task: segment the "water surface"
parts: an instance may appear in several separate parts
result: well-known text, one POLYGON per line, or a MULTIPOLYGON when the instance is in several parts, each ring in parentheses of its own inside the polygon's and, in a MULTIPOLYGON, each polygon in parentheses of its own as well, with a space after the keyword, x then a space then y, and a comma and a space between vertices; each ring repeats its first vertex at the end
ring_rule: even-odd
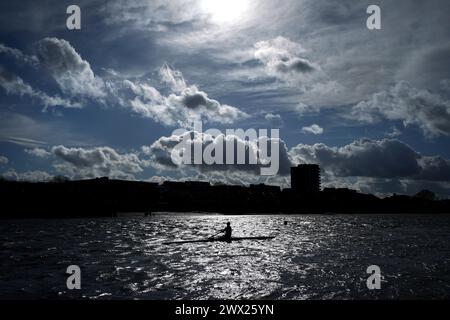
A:
POLYGON ((187 216, 161 215, 151 217, 96 219, 42 220, 14 220, 1 222, 0 281, 0 298, 29 298, 146 299, 353 299, 391 298, 395 299, 450 298, 450 215, 354 215, 248 216, 195 215, 187 216), (166 241, 195 239, 207 237, 223 226, 231 220, 234 236, 277 236, 271 241, 257 241, 199 243, 176 245, 162 245, 166 241), (66 289, 66 267, 73 264, 79 265, 82 273, 82 290, 76 291, 66 289), (380 290, 368 290, 366 284, 368 265, 379 265, 384 277, 380 290))

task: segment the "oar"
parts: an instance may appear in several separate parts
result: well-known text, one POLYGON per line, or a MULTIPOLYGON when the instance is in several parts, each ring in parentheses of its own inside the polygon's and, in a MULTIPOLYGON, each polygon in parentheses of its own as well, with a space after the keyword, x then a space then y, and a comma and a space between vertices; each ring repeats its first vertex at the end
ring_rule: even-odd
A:
POLYGON ((220 231, 215 234, 209 237, 210 238, 195 240, 179 241, 165 242, 162 244, 178 244, 187 243, 204 242, 208 242, 208 241, 213 239, 213 237, 214 237, 222 232, 223 231, 220 231))
POLYGON ((215 234, 209 237, 209 239, 210 239, 223 232, 221 231, 220 231, 215 234))

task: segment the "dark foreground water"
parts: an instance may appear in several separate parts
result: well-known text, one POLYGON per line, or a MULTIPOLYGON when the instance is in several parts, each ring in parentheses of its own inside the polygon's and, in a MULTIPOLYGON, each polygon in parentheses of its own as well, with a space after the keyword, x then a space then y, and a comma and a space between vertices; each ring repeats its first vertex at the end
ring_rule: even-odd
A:
POLYGON ((106 219, 1 221, 0 234, 0 298, 65 298, 74 297, 94 299, 281 299, 432 298, 450 298, 450 216, 424 215, 359 215, 249 216, 162 216, 106 219), (276 239, 268 241, 246 241, 231 243, 202 243, 178 245, 161 245, 167 240, 200 238, 207 237, 227 222, 231 220, 235 236, 275 235, 276 239), (81 267, 81 290, 67 290, 65 268, 74 264, 81 267), (368 290, 366 280, 369 275, 365 272, 369 265, 378 265, 384 277, 380 290, 368 290))

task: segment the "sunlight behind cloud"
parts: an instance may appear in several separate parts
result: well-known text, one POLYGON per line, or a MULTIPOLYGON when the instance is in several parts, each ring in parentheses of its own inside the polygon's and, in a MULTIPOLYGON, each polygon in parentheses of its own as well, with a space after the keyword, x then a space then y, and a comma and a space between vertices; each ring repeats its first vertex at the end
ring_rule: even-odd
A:
POLYGON ((201 7, 204 12, 210 15, 212 21, 218 23, 229 23, 234 22, 241 18, 245 12, 249 9, 250 0, 201 0, 201 7))

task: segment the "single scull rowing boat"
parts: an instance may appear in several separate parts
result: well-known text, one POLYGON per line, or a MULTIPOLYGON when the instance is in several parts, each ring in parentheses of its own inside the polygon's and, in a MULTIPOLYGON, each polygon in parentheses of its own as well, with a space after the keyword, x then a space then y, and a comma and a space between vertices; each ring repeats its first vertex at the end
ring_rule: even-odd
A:
MULTIPOLYGON (((169 244, 177 244, 194 243, 215 242, 219 241, 224 242, 228 242, 228 240, 223 238, 209 238, 207 239, 192 240, 180 241, 166 242, 162 244, 164 244, 168 245, 169 244)), ((270 236, 265 236, 261 237, 233 237, 231 238, 231 242, 235 241, 252 240, 269 240, 274 238, 276 237, 270 236)))

